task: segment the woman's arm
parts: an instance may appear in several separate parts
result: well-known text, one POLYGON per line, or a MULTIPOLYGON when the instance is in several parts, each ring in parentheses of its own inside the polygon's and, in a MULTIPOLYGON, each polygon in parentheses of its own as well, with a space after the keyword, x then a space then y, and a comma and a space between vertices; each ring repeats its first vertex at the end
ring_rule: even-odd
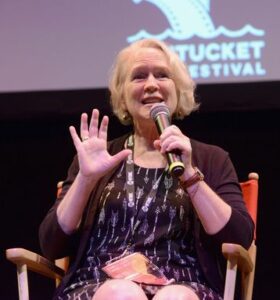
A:
POLYGON ((73 126, 70 127, 70 131, 77 153, 79 164, 79 172, 72 185, 59 205, 57 209, 57 215, 58 221, 63 231, 67 234, 71 234, 76 231, 81 221, 82 216, 91 192, 95 186, 99 179, 121 162, 130 152, 130 150, 123 150, 112 157, 107 150, 107 133, 109 120, 107 116, 104 116, 98 128, 99 111, 94 108, 89 126, 87 114, 83 113, 81 117, 80 134, 80 138, 73 126))
POLYGON ((165 129, 159 140, 155 142, 160 151, 164 152, 178 149, 182 152, 182 157, 185 167, 185 172, 180 178, 182 183, 188 181, 195 173, 193 156, 204 156, 202 157, 197 157, 196 161, 199 161, 205 176, 205 180, 198 181, 185 189, 189 196, 202 225, 206 233, 214 238, 219 242, 233 242, 240 243, 246 247, 250 245, 253 235, 253 223, 246 209, 245 205, 234 168, 227 154, 218 147, 207 147, 202 151, 193 153, 193 148, 189 138, 183 134, 179 128, 173 125, 165 129))
POLYGON ((46 249, 48 253, 52 252, 48 243, 53 243, 55 248, 62 249, 66 249, 71 239, 70 236, 75 234, 81 222, 84 211, 88 203, 89 197, 97 182, 130 154, 130 150, 125 149, 114 155, 110 155, 107 150, 107 133, 109 118, 104 116, 99 127, 99 111, 94 108, 89 126, 88 123, 88 116, 84 113, 81 117, 80 133, 81 139, 78 135, 74 127, 70 126, 70 131, 77 153, 78 168, 75 176, 71 176, 72 183, 68 181, 68 189, 63 189, 63 193, 49 213, 40 228, 40 235, 42 250, 46 249))

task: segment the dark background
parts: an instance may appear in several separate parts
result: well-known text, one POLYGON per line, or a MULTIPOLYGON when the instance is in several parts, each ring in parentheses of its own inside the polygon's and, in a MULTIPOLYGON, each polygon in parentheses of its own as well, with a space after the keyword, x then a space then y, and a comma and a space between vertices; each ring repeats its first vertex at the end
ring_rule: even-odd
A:
MULTIPOLYGON (((56 183, 65 178, 67 169, 75 153, 68 129, 69 125, 78 126, 81 112, 89 112, 96 106, 104 114, 111 116, 107 90, 86 90, 10 93, 0 94, 0 123, 1 161, 0 165, 1 213, 0 299, 18 299, 16 272, 16 267, 5 259, 5 248, 22 247, 40 253, 38 238, 38 227, 45 214, 54 201, 56 192, 56 183)), ((229 152, 237 171, 240 181, 245 180, 248 173, 252 171, 258 172, 260 176, 260 189, 257 234, 257 243, 258 249, 254 296, 255 300, 275 299, 278 289, 277 256, 279 249, 276 245, 276 238, 279 233, 279 224, 277 220, 279 208, 279 194, 278 190, 280 165, 279 161, 280 149, 279 125, 280 113, 280 82, 253 83, 213 85, 202 85, 197 87, 197 98, 201 104, 200 110, 179 123, 189 136, 205 142, 219 145, 229 152)), ((30 299, 38 300, 50 299, 53 289, 53 282, 29 271, 30 289, 30 299)), ((115 137, 130 129, 119 124, 115 117, 110 117, 109 138, 115 137)))

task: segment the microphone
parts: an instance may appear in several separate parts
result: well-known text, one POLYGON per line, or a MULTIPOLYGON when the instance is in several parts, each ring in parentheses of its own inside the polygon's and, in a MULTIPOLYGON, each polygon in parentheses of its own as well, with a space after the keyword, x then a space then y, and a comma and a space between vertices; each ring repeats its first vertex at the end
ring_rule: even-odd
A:
MULTIPOLYGON (((162 103, 157 103, 152 106, 152 107, 150 111, 150 115, 151 117, 154 121, 156 125, 159 134, 162 134, 163 130, 169 126, 171 125, 170 116, 170 112, 166 104, 162 103)), ((166 153, 169 167, 169 172, 170 172, 172 176, 177 177, 181 176, 184 172, 185 168, 180 156, 180 151, 178 150, 174 150, 166 153)))

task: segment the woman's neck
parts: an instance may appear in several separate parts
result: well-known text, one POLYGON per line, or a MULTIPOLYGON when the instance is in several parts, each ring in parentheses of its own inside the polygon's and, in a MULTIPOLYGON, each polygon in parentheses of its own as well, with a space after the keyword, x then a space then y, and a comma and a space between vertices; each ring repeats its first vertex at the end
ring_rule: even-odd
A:
POLYGON ((135 131, 134 138, 134 163, 142 167, 151 168, 162 168, 166 166, 166 160, 165 156, 158 151, 154 146, 154 141, 159 138, 157 131, 153 130, 143 132, 135 131))

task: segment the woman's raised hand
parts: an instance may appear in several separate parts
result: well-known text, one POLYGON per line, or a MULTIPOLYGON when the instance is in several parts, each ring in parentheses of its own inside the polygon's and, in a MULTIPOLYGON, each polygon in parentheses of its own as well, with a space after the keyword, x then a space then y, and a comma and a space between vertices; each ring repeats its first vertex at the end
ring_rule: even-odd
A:
POLYGON ((115 155, 110 155, 107 150, 107 135, 109 119, 106 115, 101 120, 99 127, 99 112, 97 109, 93 109, 89 126, 88 123, 88 116, 85 112, 81 115, 80 132, 80 138, 78 135, 75 128, 71 125, 69 129, 77 152, 80 171, 80 175, 89 178, 97 180, 107 173, 111 169, 117 165, 128 156, 131 151, 127 149, 121 151, 115 155))

